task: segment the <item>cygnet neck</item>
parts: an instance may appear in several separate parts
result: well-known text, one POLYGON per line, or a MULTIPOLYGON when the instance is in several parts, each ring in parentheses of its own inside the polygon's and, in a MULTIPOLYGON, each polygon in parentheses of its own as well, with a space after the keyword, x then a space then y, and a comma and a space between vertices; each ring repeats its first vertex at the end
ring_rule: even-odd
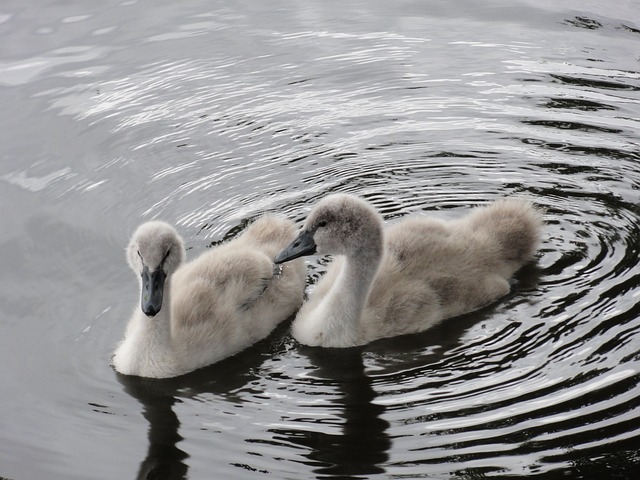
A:
POLYGON ((380 251, 377 255, 357 256, 347 256, 345 262, 344 271, 340 279, 345 283, 340 288, 342 294, 351 294, 352 299, 351 304, 358 308, 358 313, 361 313, 369 294, 376 273, 380 262, 380 251))
POLYGON ((352 342, 357 339, 360 328, 360 322, 364 308, 368 300, 372 285, 382 258, 383 250, 382 229, 381 225, 373 224, 363 240, 361 247, 345 255, 344 263, 341 271, 328 296, 328 303, 332 311, 326 312, 326 316, 334 322, 331 329, 333 338, 339 343, 343 341, 352 342))
POLYGON ((129 353, 136 359, 132 367, 138 370, 138 374, 143 374, 148 369, 154 370, 171 368, 167 363, 167 359, 173 358, 171 339, 171 277, 167 277, 165 282, 162 309, 154 316, 149 318, 138 307, 137 314, 133 318, 125 340, 128 344, 129 353))

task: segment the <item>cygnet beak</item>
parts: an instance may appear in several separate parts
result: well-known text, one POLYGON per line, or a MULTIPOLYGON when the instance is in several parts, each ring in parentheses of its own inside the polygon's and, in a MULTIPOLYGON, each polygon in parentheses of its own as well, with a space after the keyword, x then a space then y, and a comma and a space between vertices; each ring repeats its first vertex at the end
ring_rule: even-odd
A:
POLYGON ((161 265, 152 272, 150 272, 148 267, 144 265, 142 273, 142 283, 141 306, 142 311, 148 316, 151 317, 155 316, 161 309, 163 300, 163 293, 166 275, 161 265))
POLYGON ((294 241, 277 255, 274 260, 274 263, 279 264, 301 257, 301 256, 312 255, 316 252, 316 245, 312 233, 308 231, 303 231, 294 241))

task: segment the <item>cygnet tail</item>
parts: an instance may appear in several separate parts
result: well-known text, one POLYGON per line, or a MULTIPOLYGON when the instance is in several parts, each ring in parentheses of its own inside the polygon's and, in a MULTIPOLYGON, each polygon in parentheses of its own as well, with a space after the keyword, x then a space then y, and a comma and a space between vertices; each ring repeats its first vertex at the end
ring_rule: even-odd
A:
POLYGON ((293 222, 285 218, 275 215, 264 215, 256 220, 248 227, 243 236, 247 242, 268 254, 274 256, 291 242, 295 237, 296 230, 293 222))
POLYGON ((502 258, 515 270, 532 259, 540 243, 543 222, 542 214, 530 201, 520 198, 506 198, 495 202, 486 207, 475 210, 469 219, 475 229, 485 231, 490 238, 500 247, 502 258))

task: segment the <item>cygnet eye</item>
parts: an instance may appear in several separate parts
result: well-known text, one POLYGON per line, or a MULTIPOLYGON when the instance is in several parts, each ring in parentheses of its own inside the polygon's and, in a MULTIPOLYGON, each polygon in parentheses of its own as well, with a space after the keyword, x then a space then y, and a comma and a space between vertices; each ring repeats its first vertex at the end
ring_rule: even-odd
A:
POLYGON ((323 220, 318 223, 318 227, 326 227, 327 225, 327 221, 325 220, 323 220))
POLYGON ((164 266, 164 264, 171 252, 171 248, 170 247, 164 256, 160 264, 160 266, 164 266))

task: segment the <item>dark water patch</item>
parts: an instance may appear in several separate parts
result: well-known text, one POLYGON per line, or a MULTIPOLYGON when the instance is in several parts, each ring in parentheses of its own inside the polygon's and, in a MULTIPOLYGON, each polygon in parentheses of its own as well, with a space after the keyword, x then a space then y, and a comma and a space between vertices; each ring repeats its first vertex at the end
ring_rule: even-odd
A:
POLYGON ((640 34, 640 29, 635 27, 628 24, 623 23, 622 26, 624 29, 628 31, 633 33, 640 34))
POLYGON ((589 100, 582 99, 560 98, 553 98, 540 105, 546 108, 559 109, 572 109, 584 111, 613 110, 619 109, 615 106, 589 100))
POLYGON ((549 76, 554 79, 554 81, 560 82, 567 85, 571 85, 607 90, 623 90, 636 91, 640 90, 640 86, 631 83, 617 82, 609 80, 590 78, 570 76, 566 75, 552 74, 549 76))
POLYGON ((546 120, 524 120, 523 123, 530 125, 569 130, 576 130, 586 132, 597 132, 617 134, 623 133, 623 130, 593 125, 577 122, 558 121, 546 120))
POLYGON ((577 16, 572 19, 565 20, 565 24, 571 25, 575 27, 591 30, 602 28, 604 26, 596 20, 585 17, 577 16))

